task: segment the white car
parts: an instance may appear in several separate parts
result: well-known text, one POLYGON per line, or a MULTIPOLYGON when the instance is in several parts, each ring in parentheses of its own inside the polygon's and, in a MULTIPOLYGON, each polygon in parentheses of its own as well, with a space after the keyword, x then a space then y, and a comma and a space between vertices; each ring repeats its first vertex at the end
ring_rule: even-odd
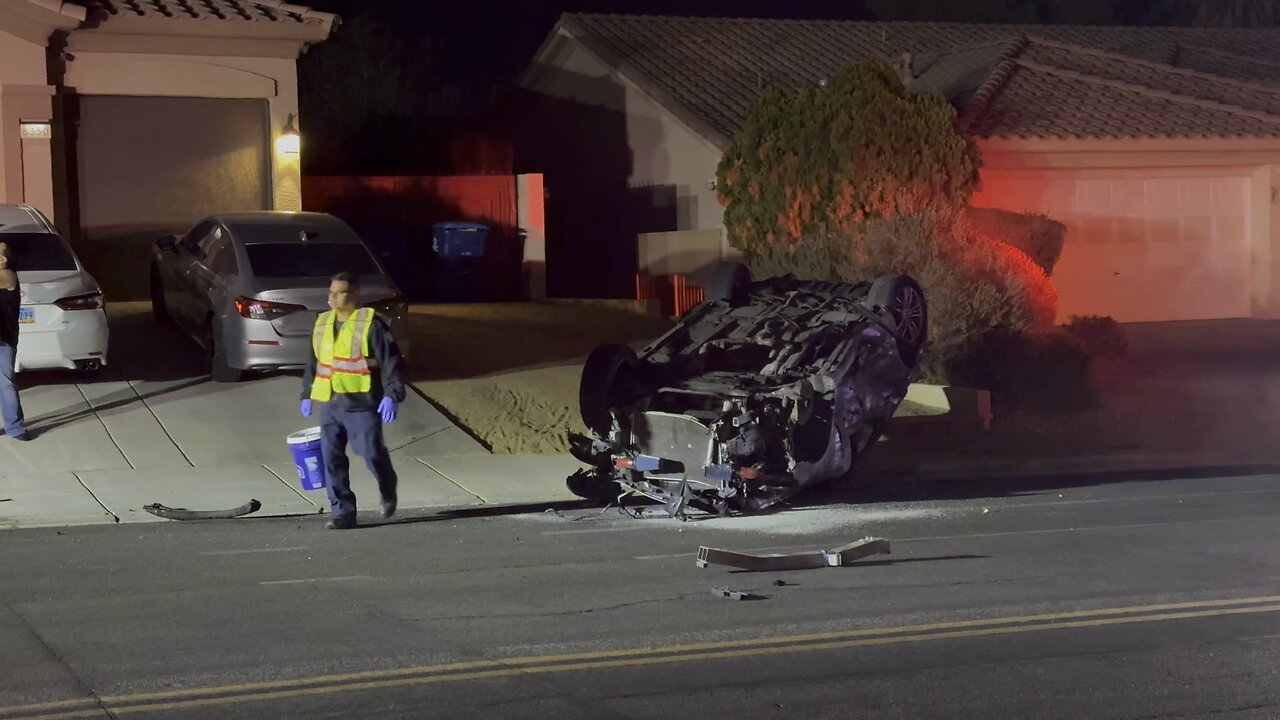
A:
POLYGON ((109 334, 104 298, 99 285, 45 216, 38 209, 22 204, 0 204, 0 240, 9 246, 11 268, 16 271, 21 288, 18 353, 16 359, 16 370, 66 369, 93 373, 107 364, 109 334))

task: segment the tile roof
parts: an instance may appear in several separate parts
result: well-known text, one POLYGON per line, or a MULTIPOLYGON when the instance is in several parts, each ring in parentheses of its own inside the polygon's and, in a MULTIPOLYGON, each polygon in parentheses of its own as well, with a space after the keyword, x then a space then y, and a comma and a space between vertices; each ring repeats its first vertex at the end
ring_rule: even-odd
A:
POLYGON ((91 17, 109 22, 114 17, 129 17, 210 20, 234 22, 256 22, 308 24, 322 22, 321 14, 306 7, 279 0, 72 0, 77 4, 86 7, 91 17))
POLYGON ((1280 57, 1280 30, 857 22, 615 15, 565 14, 560 27, 722 148, 744 119, 748 106, 766 85, 790 89, 828 77, 849 64, 878 57, 894 61, 911 52, 915 90, 940 92, 964 111, 971 130, 988 137, 1177 137, 1280 136, 1274 113, 1280 112, 1280 68, 1255 57, 1280 57))

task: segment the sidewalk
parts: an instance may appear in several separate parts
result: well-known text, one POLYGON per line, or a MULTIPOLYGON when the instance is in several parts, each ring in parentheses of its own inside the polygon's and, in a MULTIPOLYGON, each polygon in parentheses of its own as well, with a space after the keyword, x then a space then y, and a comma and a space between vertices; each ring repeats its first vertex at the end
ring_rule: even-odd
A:
MULTIPOLYGON (((0 529, 124 523, 174 522, 150 514, 142 508, 153 503, 196 510, 224 510, 238 507, 255 498, 263 507, 250 517, 310 516, 327 512, 326 491, 302 491, 292 462, 277 464, 187 468, 117 469, 90 471, 0 475, 0 529)), ((574 457, 557 455, 527 456, 478 454, 419 457, 396 454, 394 460, 400 478, 399 501, 402 510, 552 503, 581 500, 567 491, 564 479, 581 465, 574 457)), ((378 509, 377 484, 357 458, 353 458, 352 483, 363 511, 378 509)))

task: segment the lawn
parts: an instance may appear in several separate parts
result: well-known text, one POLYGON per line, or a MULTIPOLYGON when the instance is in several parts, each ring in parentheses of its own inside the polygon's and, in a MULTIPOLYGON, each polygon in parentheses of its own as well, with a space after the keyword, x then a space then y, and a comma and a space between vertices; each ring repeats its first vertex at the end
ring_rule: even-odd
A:
POLYGON ((411 382, 462 426, 497 453, 554 453, 568 451, 567 434, 570 430, 585 432, 578 410, 579 379, 584 358, 596 345, 606 342, 627 343, 639 347, 672 327, 670 320, 583 302, 417 305, 411 311, 412 350, 408 375, 411 382))

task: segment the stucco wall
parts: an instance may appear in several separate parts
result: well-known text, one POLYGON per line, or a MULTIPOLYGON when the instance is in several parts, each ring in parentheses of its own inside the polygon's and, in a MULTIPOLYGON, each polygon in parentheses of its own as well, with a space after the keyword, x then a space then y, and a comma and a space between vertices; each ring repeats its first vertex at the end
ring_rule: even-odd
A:
POLYGON ((524 84, 531 97, 527 133, 518 152, 520 172, 545 172, 548 192, 548 282, 554 294, 629 296, 634 290, 638 236, 657 232, 671 239, 700 237, 720 231, 723 213, 710 186, 721 153, 665 110, 651 98, 568 36, 561 36, 544 50, 524 84))
MULTIPOLYGON (((267 99, 270 115, 272 170, 272 196, 277 210, 301 210, 300 155, 278 151, 278 141, 289 114, 298 112, 296 65, 294 59, 163 55, 87 52, 81 51, 68 63, 66 85, 82 95, 130 95, 184 97, 267 99)), ((303 131, 300 121, 295 120, 295 127, 303 131)))
POLYGON ((44 47, 10 34, 0 31, 0 118, 8 118, 0 129, 0 202, 20 202, 24 200, 21 184, 22 171, 20 154, 21 150, 16 123, 23 112, 16 105, 23 101, 17 100, 12 92, 8 94, 9 98, 6 103, 4 87, 13 86, 28 88, 47 84, 44 47))

